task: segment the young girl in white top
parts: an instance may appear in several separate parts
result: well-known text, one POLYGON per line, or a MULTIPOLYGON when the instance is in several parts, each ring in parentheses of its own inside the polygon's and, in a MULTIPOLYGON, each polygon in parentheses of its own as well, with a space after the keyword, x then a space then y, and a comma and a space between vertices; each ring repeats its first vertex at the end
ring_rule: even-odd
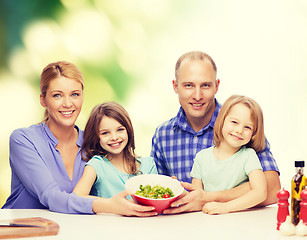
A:
POLYGON ((136 157, 134 150, 135 148, 133 127, 128 114, 122 106, 114 102, 106 102, 95 107, 92 111, 85 128, 84 133, 84 142, 81 149, 83 159, 88 161, 85 167, 84 172, 80 180, 74 189, 75 193, 80 196, 89 195, 97 196, 105 198, 110 198, 125 189, 125 183, 129 178, 139 174, 149 174, 153 173, 157 174, 157 170, 154 162, 151 157, 136 157))
POLYGON ((220 214, 243 210, 254 206, 265 200, 267 192, 266 181, 261 165, 257 156, 256 152, 263 150, 265 146, 265 140, 262 111, 259 105, 252 99, 245 96, 233 95, 225 101, 221 109, 214 126, 214 146, 199 152, 195 157, 191 175, 193 177, 192 184, 209 192, 225 190, 233 188, 249 180, 251 190, 245 194, 237 198, 227 202, 209 202, 204 205, 203 212, 210 214, 220 214))

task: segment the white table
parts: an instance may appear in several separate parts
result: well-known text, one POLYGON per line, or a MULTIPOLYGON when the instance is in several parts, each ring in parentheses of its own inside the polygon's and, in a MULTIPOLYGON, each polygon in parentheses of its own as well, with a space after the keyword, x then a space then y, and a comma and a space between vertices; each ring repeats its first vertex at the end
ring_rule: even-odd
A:
POLYGON ((306 239, 303 237, 296 236, 288 237, 282 236, 280 232, 276 230, 276 224, 277 206, 273 205, 268 207, 241 212, 222 215, 208 215, 201 212, 188 213, 173 215, 161 215, 153 217, 142 218, 134 217, 125 217, 111 214, 91 215, 75 215, 55 213, 47 210, 29 209, 12 210, 4 209, 0 209, 0 220, 31 217, 41 217, 49 219, 58 223, 60 227, 59 233, 55 236, 33 237, 24 239, 44 240, 61 239, 89 240, 96 239, 109 239, 136 240, 140 239, 144 240, 159 239, 166 240, 173 239, 177 240, 186 239, 204 239, 208 240, 221 239, 234 239, 238 240, 243 239, 271 240, 278 239, 306 239))

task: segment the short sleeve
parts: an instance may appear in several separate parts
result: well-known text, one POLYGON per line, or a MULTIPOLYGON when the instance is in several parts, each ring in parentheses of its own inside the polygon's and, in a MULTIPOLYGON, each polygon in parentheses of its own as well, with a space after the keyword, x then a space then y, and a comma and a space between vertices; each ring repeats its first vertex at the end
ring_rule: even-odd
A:
POLYGON ((202 152, 201 150, 199 153, 197 153, 194 159, 194 163, 191 171, 191 177, 194 178, 202 180, 200 179, 202 179, 201 172, 201 163, 200 165, 202 152))
POLYGON ((102 167, 102 163, 103 159, 99 156, 96 156, 96 155, 92 157, 86 164, 86 166, 91 166, 96 172, 96 181, 94 182, 98 182, 101 181, 101 173, 100 175, 99 171, 102 167))
POLYGON ((244 151, 246 151, 246 155, 245 159, 244 169, 247 175, 254 170, 259 169, 263 170, 262 169, 262 167, 258 157, 255 151, 251 148, 248 148, 244 151))

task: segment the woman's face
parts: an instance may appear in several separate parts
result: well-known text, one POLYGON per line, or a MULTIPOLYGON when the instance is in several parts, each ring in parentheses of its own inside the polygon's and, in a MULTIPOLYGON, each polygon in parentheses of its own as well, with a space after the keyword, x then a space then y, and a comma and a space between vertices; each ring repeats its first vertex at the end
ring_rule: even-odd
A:
POLYGON ((83 101, 83 91, 81 83, 76 80, 64 77, 59 77, 51 81, 48 88, 46 92, 46 97, 40 95, 41 105, 47 109, 49 115, 48 124, 49 127, 54 126, 69 127, 74 126, 82 107, 83 101))

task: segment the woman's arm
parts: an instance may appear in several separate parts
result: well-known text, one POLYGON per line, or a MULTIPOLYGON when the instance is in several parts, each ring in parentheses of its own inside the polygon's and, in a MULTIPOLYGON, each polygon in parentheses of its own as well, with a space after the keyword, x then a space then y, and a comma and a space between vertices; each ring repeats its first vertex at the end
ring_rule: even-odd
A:
POLYGON ((218 214, 231 212, 243 210, 254 206, 262 202, 266 199, 267 195, 267 185, 265 176, 262 170, 253 170, 249 175, 249 181, 251 188, 247 193, 233 200, 224 203, 220 202, 210 202, 205 204, 203 208, 203 212, 210 214, 218 214))
MULTIPOLYGON (((64 213, 82 213, 93 214, 92 209, 92 203, 93 199, 82 198, 74 194, 61 190, 59 184, 55 181, 55 177, 63 178, 63 172, 60 171, 60 163, 56 162, 54 154, 60 154, 51 151, 51 143, 46 141, 41 135, 37 134, 38 131, 33 131, 20 129, 15 131, 11 134, 10 141, 10 163, 12 171, 12 188, 19 188, 23 190, 17 194, 25 194, 27 198, 22 201, 23 202, 13 203, 13 208, 15 203, 17 208, 41 208, 44 206, 52 211, 64 213)), ((17 202, 18 196, 12 200, 17 202)))
POLYGON ((125 197, 131 193, 123 192, 109 199, 80 197, 74 193, 70 193, 61 190, 59 185, 55 179, 56 177, 61 178, 65 178, 64 174, 60 167, 61 163, 56 160, 53 154, 59 154, 56 150, 52 152, 52 146, 40 136, 35 136, 35 132, 27 132, 24 130, 18 130, 13 132, 10 138, 10 161, 14 182, 12 182, 12 189, 21 189, 18 194, 26 193, 27 198, 17 203, 15 202, 21 195, 15 195, 11 198, 8 207, 13 208, 40 208, 45 207, 50 210, 55 212, 81 214, 82 213, 90 214, 97 213, 114 213, 122 215, 147 216, 152 216, 158 214, 153 211, 154 207, 144 206, 139 205, 128 200, 125 197))

